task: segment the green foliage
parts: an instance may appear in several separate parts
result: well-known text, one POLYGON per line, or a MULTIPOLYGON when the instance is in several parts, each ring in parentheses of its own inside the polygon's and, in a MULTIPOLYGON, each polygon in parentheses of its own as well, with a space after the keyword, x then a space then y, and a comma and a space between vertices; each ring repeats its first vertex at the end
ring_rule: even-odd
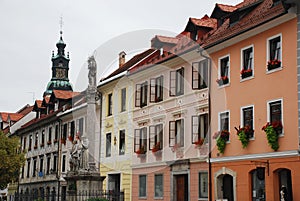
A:
POLYGON ((20 168, 24 165, 25 161, 24 153, 20 153, 19 151, 20 147, 20 143, 18 138, 16 137, 8 138, 4 133, 0 131, 0 154, 1 158, 0 169, 0 189, 2 189, 6 188, 7 184, 14 181, 17 181, 19 174, 20 168))
POLYGON ((217 140, 217 144, 218 150, 220 153, 224 153, 224 152, 226 145, 226 139, 225 139, 221 137, 220 136, 217 140))
POLYGON ((249 138, 244 130, 240 130, 242 131, 238 132, 238 137, 242 144, 242 147, 245 148, 247 147, 249 142, 249 138))
POLYGON ((104 198, 90 198, 86 201, 110 201, 108 199, 104 198))
POLYGON ((277 151, 279 147, 278 139, 278 135, 276 131, 275 130, 272 125, 269 125, 264 127, 264 131, 266 132, 266 136, 267 136, 268 143, 274 151, 277 151))

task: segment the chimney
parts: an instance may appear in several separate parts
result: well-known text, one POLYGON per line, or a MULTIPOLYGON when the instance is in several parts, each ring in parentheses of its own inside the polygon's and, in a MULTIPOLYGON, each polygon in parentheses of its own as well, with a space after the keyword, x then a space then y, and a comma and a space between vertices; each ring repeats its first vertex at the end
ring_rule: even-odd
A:
POLYGON ((125 63, 125 59, 126 53, 123 51, 119 53, 119 67, 122 67, 125 63))

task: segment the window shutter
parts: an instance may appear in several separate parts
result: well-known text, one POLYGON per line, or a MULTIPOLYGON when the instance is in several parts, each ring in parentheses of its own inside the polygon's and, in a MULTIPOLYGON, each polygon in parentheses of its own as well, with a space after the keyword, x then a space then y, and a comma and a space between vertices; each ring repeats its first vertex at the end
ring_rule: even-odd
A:
POLYGON ((156 80, 157 79, 154 78, 150 79, 150 101, 151 103, 155 102, 156 95, 155 91, 156 85, 156 80))
POLYGON ((163 124, 160 124, 156 126, 157 130, 156 131, 157 136, 158 134, 158 142, 160 142, 160 149, 164 148, 163 147, 163 124))
POLYGON ((192 89, 199 89, 199 71, 198 73, 199 66, 199 62, 194 62, 192 65, 192 89))
POLYGON ((201 70, 200 73, 201 71, 200 78, 200 85, 199 87, 200 89, 207 88, 208 84, 207 85, 208 81, 208 59, 204 59, 206 60, 201 61, 201 65, 200 66, 201 70))
POLYGON ((171 96, 176 96, 176 71, 170 71, 170 79, 169 94, 171 96))
POLYGON ((181 121, 180 134, 180 146, 183 147, 184 145, 184 119, 179 120, 181 121))
POLYGON ((153 150, 152 149, 155 144, 156 129, 156 126, 150 126, 149 129, 149 150, 153 150))
POLYGON ((170 121, 169 124, 169 146, 172 147, 175 145, 176 126, 176 122, 174 121, 170 121))
POLYGON ((192 144, 193 144, 197 141, 198 141, 200 135, 199 134, 199 116, 192 116, 192 144))
POLYGON ((136 152, 140 147, 140 129, 135 129, 134 134, 134 152, 136 152))
POLYGON ((135 105, 136 107, 140 107, 141 105, 141 84, 136 84, 135 100, 135 105))

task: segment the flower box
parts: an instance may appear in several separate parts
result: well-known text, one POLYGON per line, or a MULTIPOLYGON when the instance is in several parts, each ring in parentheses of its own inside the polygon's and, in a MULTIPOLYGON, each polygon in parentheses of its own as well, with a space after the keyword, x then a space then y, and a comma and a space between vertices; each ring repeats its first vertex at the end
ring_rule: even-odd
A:
POLYGON ((72 140, 74 140, 72 136, 68 136, 68 140, 72 142, 74 141, 72 140))
POLYGON ((47 143, 49 145, 53 144, 52 143, 50 139, 47 143))
POLYGON ((238 127, 240 128, 235 127, 235 128, 237 132, 238 137, 242 144, 242 147, 245 148, 248 146, 249 140, 249 139, 253 137, 254 131, 251 127, 247 126, 243 127, 238 127))
POLYGON ((158 142, 154 145, 153 145, 152 149, 152 153, 153 153, 157 152, 161 150, 160 146, 160 142, 158 142))
POLYGON ((219 152, 223 154, 225 150, 226 144, 226 143, 229 139, 229 137, 230 133, 226 130, 221 130, 223 131, 219 131, 214 134, 213 138, 217 140, 217 145, 219 152))
POLYGON ((265 131, 268 142, 268 143, 274 151, 277 151, 279 148, 278 139, 278 135, 282 133, 283 126, 282 125, 281 121, 275 121, 271 123, 270 122, 266 123, 267 124, 262 127, 263 132, 264 131, 265 131))
POLYGON ((56 143, 58 142, 58 139, 55 139, 53 140, 55 144, 56 143))
POLYGON ((241 75, 242 79, 249 77, 251 77, 253 74, 252 69, 244 69, 241 71, 241 75))
POLYGON ((281 61, 277 59, 273 60, 268 61, 267 67, 268 71, 281 67, 281 61))
POLYGON ((146 155, 146 150, 145 149, 143 145, 141 148, 134 152, 137 154, 137 157, 142 157, 146 155))
POLYGON ((66 145, 66 139, 62 138, 61 141, 62 144, 66 145))
POLYGON ((199 148, 203 145, 204 141, 204 139, 203 138, 199 138, 194 144, 195 144, 195 148, 199 148))
POLYGON ((219 85, 220 86, 225 85, 229 83, 229 78, 226 76, 222 76, 221 78, 216 80, 216 81, 219 85))

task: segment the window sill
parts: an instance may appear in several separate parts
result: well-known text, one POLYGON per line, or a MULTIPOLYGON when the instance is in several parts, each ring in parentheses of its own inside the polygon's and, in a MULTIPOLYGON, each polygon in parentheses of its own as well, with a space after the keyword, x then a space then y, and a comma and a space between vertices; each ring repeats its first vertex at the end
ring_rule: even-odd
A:
POLYGON ((154 200, 163 200, 165 198, 161 197, 154 197, 154 200))
POLYGON ((223 88, 231 86, 230 85, 230 83, 222 85, 218 85, 218 89, 222 89, 223 88))
POLYGON ((270 70, 267 69, 266 72, 266 74, 270 74, 275 72, 283 70, 283 66, 270 70))
POLYGON ((254 75, 244 78, 242 78, 241 77, 240 82, 243 82, 254 79, 254 75))

